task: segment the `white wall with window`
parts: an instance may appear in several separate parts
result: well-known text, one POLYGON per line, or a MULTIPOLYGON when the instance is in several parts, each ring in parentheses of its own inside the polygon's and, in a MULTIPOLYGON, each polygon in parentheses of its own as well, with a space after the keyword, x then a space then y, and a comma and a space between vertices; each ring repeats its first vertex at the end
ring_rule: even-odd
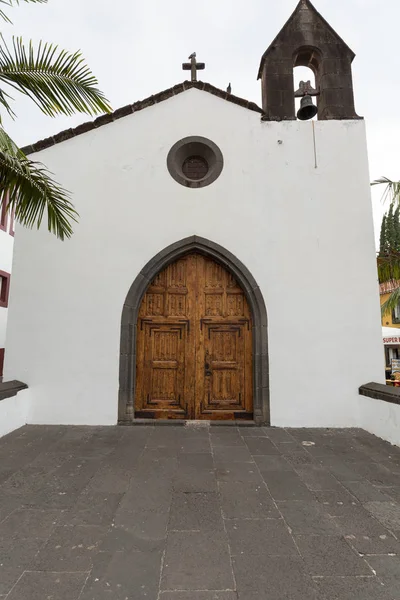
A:
POLYGON ((14 240, 14 216, 7 208, 6 202, 1 202, 0 207, 0 378, 2 377, 6 340, 6 333, 9 299, 10 279, 11 273, 13 252, 14 240))

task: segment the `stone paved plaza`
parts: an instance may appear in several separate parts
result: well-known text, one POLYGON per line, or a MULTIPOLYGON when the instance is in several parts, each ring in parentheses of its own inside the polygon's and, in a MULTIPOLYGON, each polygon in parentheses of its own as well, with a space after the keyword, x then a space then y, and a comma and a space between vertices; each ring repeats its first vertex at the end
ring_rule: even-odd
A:
POLYGON ((400 600, 400 450, 360 430, 270 429, 265 428, 145 426, 141 427, 69 427, 28 426, 0 439, 0 596, 1 600, 400 600))

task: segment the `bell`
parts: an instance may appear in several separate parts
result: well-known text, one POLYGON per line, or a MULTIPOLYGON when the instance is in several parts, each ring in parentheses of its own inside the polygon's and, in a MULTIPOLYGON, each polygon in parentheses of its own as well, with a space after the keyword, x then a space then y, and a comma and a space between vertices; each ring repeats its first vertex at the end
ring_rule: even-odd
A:
POLYGON ((318 108, 313 103, 312 97, 308 94, 301 97, 301 105, 299 110, 297 113, 297 118, 300 120, 307 120, 311 119, 318 114, 318 108))

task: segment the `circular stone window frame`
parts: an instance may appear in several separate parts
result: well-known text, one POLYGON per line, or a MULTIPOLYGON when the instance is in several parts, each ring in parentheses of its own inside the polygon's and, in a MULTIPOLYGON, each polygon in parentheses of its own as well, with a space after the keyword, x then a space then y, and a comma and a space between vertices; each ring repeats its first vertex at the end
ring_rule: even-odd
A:
POLYGON ((186 187, 193 188, 200 188, 208 186, 216 180, 220 175, 224 166, 224 161, 222 153, 220 149, 215 143, 208 139, 200 136, 190 136, 182 139, 175 143, 170 150, 167 157, 167 167, 170 174, 176 182, 186 187), (208 172, 203 178, 195 180, 188 178, 183 172, 182 168, 185 161, 192 156, 199 156, 207 162, 208 166, 208 172))

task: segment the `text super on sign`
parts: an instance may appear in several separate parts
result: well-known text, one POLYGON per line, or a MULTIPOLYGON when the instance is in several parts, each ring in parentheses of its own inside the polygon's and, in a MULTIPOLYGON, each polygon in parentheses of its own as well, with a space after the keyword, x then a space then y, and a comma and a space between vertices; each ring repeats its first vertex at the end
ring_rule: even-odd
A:
POLYGON ((400 337, 396 337, 392 336, 390 337, 384 337, 383 340, 384 344, 393 343, 399 343, 400 345, 400 337))

